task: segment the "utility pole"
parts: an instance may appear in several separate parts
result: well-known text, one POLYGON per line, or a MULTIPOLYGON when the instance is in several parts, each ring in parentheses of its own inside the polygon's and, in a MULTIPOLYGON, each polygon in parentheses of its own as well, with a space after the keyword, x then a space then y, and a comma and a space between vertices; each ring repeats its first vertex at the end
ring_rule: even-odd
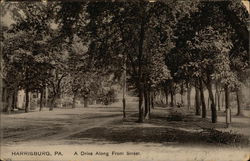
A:
POLYGON ((122 98, 123 106, 123 118, 126 118, 126 55, 124 52, 123 59, 124 57, 123 62, 124 60, 123 65, 123 100, 122 98))

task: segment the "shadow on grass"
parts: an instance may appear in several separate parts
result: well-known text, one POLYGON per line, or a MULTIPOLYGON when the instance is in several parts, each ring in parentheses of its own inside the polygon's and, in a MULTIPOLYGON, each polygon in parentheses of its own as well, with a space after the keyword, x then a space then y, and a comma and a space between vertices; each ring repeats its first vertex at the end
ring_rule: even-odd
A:
MULTIPOLYGON (((190 114, 186 115, 178 114, 171 114, 171 113, 166 116, 166 114, 162 113, 152 113, 149 120, 144 120, 144 123, 149 123, 156 126, 163 126, 177 128, 193 129, 201 129, 202 127, 213 128, 225 128, 226 126, 226 124, 222 123, 217 123, 215 124, 210 122, 212 121, 208 118, 202 118, 199 116, 195 116, 190 114)), ((126 125, 133 125, 138 119, 138 114, 134 114, 130 116, 131 117, 125 119, 121 124, 126 125)))
POLYGON ((3 130, 3 142, 7 143, 8 142, 17 142, 33 140, 40 140, 41 137, 46 138, 46 137, 54 135, 58 133, 58 131, 62 130, 62 127, 58 126, 48 127, 39 126, 41 127, 35 126, 28 126, 30 127, 16 128, 7 128, 3 130))
MULTIPOLYGON (((174 129, 164 128, 151 128, 146 127, 140 128, 141 127, 131 128, 117 128, 119 127, 113 128, 99 127, 97 128, 93 128, 77 134, 75 134, 69 137, 69 139, 78 139, 85 138, 83 139, 90 138, 95 139, 103 141, 110 141, 119 143, 132 142, 152 142, 156 143, 169 142, 180 141, 185 142, 191 140, 182 136, 188 136, 189 134, 191 138, 193 136, 188 133, 183 133, 183 131, 174 129)), ((196 139, 198 138, 194 138, 192 139, 196 139)))
POLYGON ((102 115, 87 117, 84 118, 86 119, 95 119, 108 118, 120 116, 122 116, 122 114, 113 114, 109 115, 102 115))
POLYGON ((66 139, 73 140, 87 140, 91 139, 98 143, 102 142, 123 143, 129 142, 138 143, 159 143, 163 144, 170 143, 186 144, 188 145, 193 144, 197 144, 226 145, 236 145, 245 146, 249 145, 248 139, 239 135, 227 133, 223 133, 215 130, 198 132, 191 132, 172 128, 156 127, 158 128, 152 127, 147 127, 125 128, 120 128, 116 127, 111 128, 103 127, 99 127, 97 128, 93 128, 70 136, 66 139))
POLYGON ((27 113, 40 112, 36 110, 30 110, 29 112, 25 112, 25 110, 24 109, 21 109, 17 110, 13 111, 13 110, 8 113, 9 112, 1 112, 1 114, 6 115, 11 115, 22 114, 27 113))
POLYGON ((216 124, 210 123, 208 119, 204 119, 196 117, 189 115, 185 115, 173 113, 167 116, 161 113, 156 114, 152 114, 150 120, 147 120, 143 123, 136 123, 138 114, 134 114, 123 120, 118 121, 107 127, 98 127, 87 130, 67 137, 67 139, 72 140, 92 140, 96 143, 102 142, 123 143, 129 142, 138 143, 159 143, 164 144, 171 143, 175 143, 183 145, 197 144, 200 145, 226 145, 241 146, 245 146, 249 145, 249 141, 247 137, 229 132, 223 132, 213 129, 220 127, 225 127, 225 125, 220 123, 216 124))
MULTIPOLYGON (((112 110, 108 111, 108 109, 103 109, 98 111, 103 112, 121 112, 121 113, 124 111, 120 108, 118 109, 117 109, 110 111, 112 110)), ((131 112, 137 112, 137 110, 133 109, 126 109, 126 113, 131 112)))
POLYGON ((101 142, 126 143, 126 142, 141 143, 141 142, 148 143, 160 143, 162 144, 175 143, 183 145, 190 145, 194 144, 203 145, 223 145, 244 146, 248 146, 249 142, 248 138, 242 135, 236 134, 229 132, 223 132, 213 129, 216 128, 225 128, 225 124, 219 123, 214 124, 208 119, 204 119, 199 116, 195 116, 190 113, 185 114, 179 110, 173 109, 169 111, 162 111, 156 112, 151 114, 151 120, 145 120, 144 123, 135 123, 138 119, 138 114, 131 115, 125 119, 120 121, 114 122, 108 127, 99 127, 93 128, 70 136, 66 139, 73 140, 92 140, 98 143, 101 142))

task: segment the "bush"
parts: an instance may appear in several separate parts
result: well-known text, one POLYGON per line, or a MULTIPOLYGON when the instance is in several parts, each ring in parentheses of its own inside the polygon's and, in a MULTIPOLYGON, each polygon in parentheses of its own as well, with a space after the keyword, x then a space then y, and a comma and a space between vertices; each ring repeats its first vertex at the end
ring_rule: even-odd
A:
POLYGON ((171 111, 168 117, 167 118, 168 121, 183 121, 184 117, 184 115, 180 112, 175 111, 171 111))
POLYGON ((103 92, 100 96, 99 95, 98 102, 100 102, 105 105, 108 105, 117 101, 118 101, 117 96, 114 89, 110 89, 110 90, 103 92))
POLYGON ((249 144, 249 141, 247 137, 245 137, 242 135, 231 132, 233 131, 228 132, 224 132, 216 130, 217 129, 209 128, 205 128, 207 129, 202 129, 204 130, 200 133, 202 138, 206 140, 207 142, 212 143, 229 144, 249 144))

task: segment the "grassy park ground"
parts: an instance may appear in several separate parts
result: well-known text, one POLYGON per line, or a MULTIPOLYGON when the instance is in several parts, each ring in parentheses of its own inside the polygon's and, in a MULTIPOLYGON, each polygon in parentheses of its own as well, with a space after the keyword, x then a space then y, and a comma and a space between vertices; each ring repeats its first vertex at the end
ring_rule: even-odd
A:
POLYGON ((143 123, 136 123, 137 117, 137 102, 128 102, 127 107, 127 118, 123 120, 121 105, 116 103, 109 106, 93 105, 87 108, 80 107, 73 109, 55 109, 52 112, 45 109, 41 112, 35 111, 28 113, 1 114, 1 129, 3 136, 1 143, 1 157, 13 157, 19 160, 21 156, 13 156, 12 151, 47 151, 51 151, 51 154, 56 150, 62 151, 63 156, 51 156, 45 159, 53 160, 54 159, 63 159, 102 160, 104 156, 80 155, 72 155, 76 151, 96 152, 97 151, 110 151, 109 155, 114 151, 130 151, 136 153, 133 155, 120 156, 118 155, 110 156, 106 160, 115 160, 120 157, 125 160, 142 160, 146 158, 150 160, 182 160, 183 158, 191 160, 200 160, 205 158, 219 160, 223 160, 227 158, 233 161, 240 160, 247 158, 249 154, 250 129, 249 124, 250 122, 249 111, 244 111, 245 115, 239 116, 233 116, 233 121, 230 126, 226 128, 224 112, 218 112, 218 123, 212 124, 208 115, 208 119, 201 119, 200 116, 195 116, 193 110, 188 111, 184 108, 156 107, 151 112, 151 119, 147 120, 143 123), (164 156, 171 156, 171 158, 164 158, 164 156))

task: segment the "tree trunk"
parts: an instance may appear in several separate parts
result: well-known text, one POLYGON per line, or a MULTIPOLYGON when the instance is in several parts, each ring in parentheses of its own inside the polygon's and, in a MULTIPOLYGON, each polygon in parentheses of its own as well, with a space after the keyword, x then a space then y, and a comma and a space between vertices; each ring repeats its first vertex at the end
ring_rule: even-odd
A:
POLYGON ((144 107, 145 111, 144 116, 145 120, 148 120, 149 119, 149 115, 150 109, 149 111, 150 106, 149 108, 150 104, 150 99, 148 98, 150 98, 149 94, 149 90, 148 90, 147 86, 144 86, 144 107))
POLYGON ((173 91, 170 91, 170 96, 171 102, 170 103, 170 107, 174 107, 174 96, 173 91))
POLYGON ((199 79, 199 83, 200 97, 202 109, 202 118, 206 118, 206 107, 204 94, 203 87, 203 83, 201 79, 199 79))
POLYGON ((191 104, 191 88, 189 84, 187 82, 187 106, 188 110, 190 110, 191 104))
MULTIPOLYGON (((222 106, 225 110, 225 104, 224 106, 225 102, 225 94, 222 94, 221 97, 222 97, 221 100, 221 108, 222 106)), ((225 92, 225 91, 224 90, 224 92, 225 92)))
POLYGON ((229 109, 230 107, 230 99, 229 101, 230 97, 229 90, 227 84, 224 88, 225 94, 225 109, 229 109))
POLYGON ((183 93, 181 93, 181 104, 182 106, 184 102, 183 99, 183 93))
POLYGON ((176 95, 175 92, 173 96, 174 102, 174 106, 178 105, 177 104, 176 95))
POLYGON ((236 92, 237 106, 237 114, 235 115, 239 115, 237 116, 241 115, 241 97, 242 97, 241 93, 241 89, 237 89, 236 92))
POLYGON ((138 122, 141 123, 143 122, 143 92, 140 88, 139 91, 139 106, 138 107, 139 109, 138 122))
POLYGON ((220 98, 221 100, 220 95, 222 93, 218 92, 217 97, 217 101, 218 111, 221 111, 221 105, 220 100, 220 98))
POLYGON ((218 111, 220 111, 220 93, 218 89, 218 83, 215 83, 215 87, 216 91, 215 94, 216 106, 218 107, 218 111))
POLYGON ((146 116, 148 113, 148 100, 147 91, 145 87, 144 90, 144 108, 145 114, 144 112, 144 117, 146 120, 146 116))
POLYGON ((45 95, 44 106, 47 107, 48 105, 48 89, 49 88, 45 87, 45 95))
POLYGON ((125 96, 122 100, 123 104, 123 118, 126 118, 126 101, 125 96))
POLYGON ((49 111, 53 111, 55 102, 53 97, 50 104, 50 106, 49 111))
POLYGON ((84 107, 87 108, 88 106, 88 97, 86 97, 88 96, 84 97, 84 107))
POLYGON ((43 101, 44 93, 43 88, 40 93, 41 93, 40 98, 40 111, 42 111, 43 105, 43 101))
POLYGON ((166 106, 168 106, 168 97, 169 93, 168 89, 166 89, 164 90, 165 94, 166 102, 166 106))
POLYGON ((210 99, 208 95, 207 102, 207 107, 209 111, 210 103, 210 99))
POLYGON ((12 107, 13 110, 17 108, 17 99, 18 95, 16 94, 18 94, 18 90, 15 90, 13 93, 12 107))
POLYGON ((57 96, 54 95, 51 100, 50 106, 49 110, 52 111, 53 111, 55 104, 55 97, 57 96))
POLYGON ((181 84, 181 89, 180 93, 181 97, 181 105, 183 105, 184 101, 183 101, 184 87, 182 82, 181 84))
POLYGON ((211 103, 211 113, 212 123, 216 123, 217 121, 217 114, 216 107, 213 94, 212 90, 212 86, 210 76, 208 76, 208 81, 207 86, 209 94, 209 96, 211 103))
POLYGON ((13 100, 13 93, 9 91, 7 93, 7 101, 6 110, 7 114, 10 114, 12 106, 13 100))
POLYGON ((148 91, 148 95, 147 93, 148 99, 148 114, 146 116, 147 119, 150 119, 151 105, 151 92, 149 88, 148 91))
POLYGON ((200 115, 200 93, 198 88, 196 86, 195 91, 195 103, 196 115, 200 115))
POLYGON ((162 93, 162 91, 160 91, 159 100, 160 104, 163 104, 161 105, 165 104, 164 100, 165 98, 162 93))
POLYGON ((76 106, 76 94, 74 92, 73 97, 72 104, 72 108, 75 108, 76 106))
MULTIPOLYGON (((218 94, 216 90, 215 92, 215 96, 214 94, 215 102, 216 107, 218 105, 218 101, 217 97, 218 99, 218 94)), ((215 88, 216 88, 216 87, 215 86, 215 88)))
POLYGON ((160 90, 160 104, 163 104, 161 105, 165 104, 164 99, 165 98, 160 90))
POLYGON ((29 111, 29 92, 26 88, 25 93, 25 112, 28 113, 29 111))
POLYGON ((227 85, 226 84, 224 88, 225 94, 225 108, 226 116, 226 120, 229 120, 230 124, 232 120, 231 121, 232 118, 231 117, 230 102, 230 93, 229 89, 227 85), (229 111, 229 115, 228 116, 227 111, 229 111))
POLYGON ((151 95, 151 106, 153 110, 154 108, 154 100, 155 94, 154 91, 151 95))
POLYGON ((139 108, 138 122, 143 122, 143 116, 144 118, 143 109, 143 85, 142 87, 141 82, 143 82, 143 78, 142 71, 143 65, 142 60, 144 51, 143 50, 144 45, 145 31, 145 19, 144 14, 142 14, 140 27, 139 34, 139 38, 138 55, 138 74, 137 87, 139 94, 139 104, 138 108, 139 108))
MULTIPOLYGON (((4 99, 5 100, 4 96, 5 96, 3 88, 3 80, 4 79, 0 78, 0 100, 1 98, 0 103, 0 107, 3 107, 4 108, 3 103, 4 99)), ((0 63, 0 70, 2 74, 2 65, 1 67, 2 63, 0 63)), ((2 62, 2 52, 0 55, 0 59, 2 62)), ((4 110, 4 109, 0 109, 3 110, 4 110)), ((1 110, 0 112, 2 112, 1 110)))
POLYGON ((122 101, 123 105, 123 118, 126 118, 126 85, 127 87, 126 83, 126 79, 127 75, 126 70, 127 69, 126 62, 126 57, 124 53, 124 57, 123 55, 124 58, 123 63, 124 68, 123 71, 123 97, 122 101))

